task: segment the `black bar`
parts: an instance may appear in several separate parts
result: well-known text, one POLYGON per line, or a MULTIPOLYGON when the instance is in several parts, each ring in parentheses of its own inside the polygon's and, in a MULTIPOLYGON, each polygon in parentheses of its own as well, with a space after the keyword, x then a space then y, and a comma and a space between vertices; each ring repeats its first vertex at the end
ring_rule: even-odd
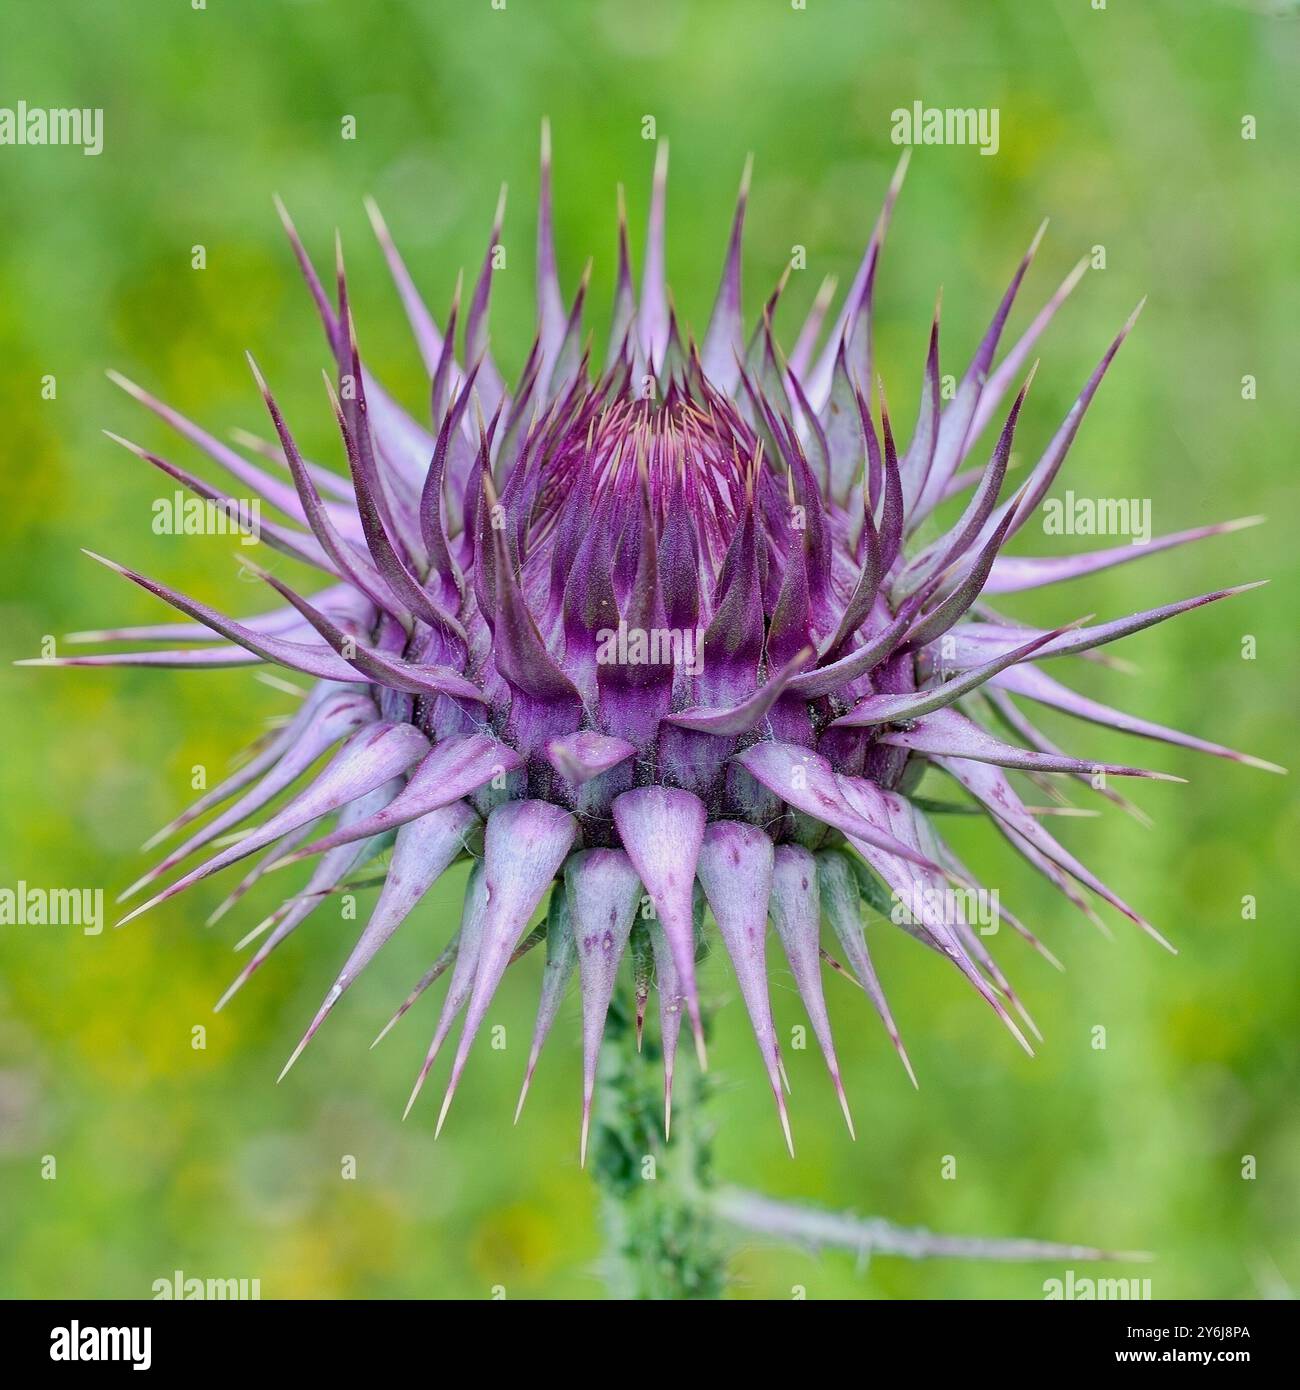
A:
MULTIPOLYGON (((610 1375, 621 1379, 638 1365, 647 1375, 681 1362, 681 1350, 660 1310, 600 1313, 600 1335, 592 1338, 590 1315, 567 1316, 551 1302, 483 1302, 451 1308, 416 1302, 33 1301, 0 1305, 4 1328, 0 1365, 9 1384, 25 1385, 14 1373, 50 1376, 230 1371, 373 1376, 377 1370, 498 1378, 514 1357, 523 1368, 546 1364, 548 1376, 590 1377, 599 1358, 608 1358, 610 1375)), ((812 1385, 855 1364, 859 1374, 930 1375, 937 1370, 1030 1373, 1048 1386, 1051 1374, 1108 1369, 1120 1379, 1151 1366, 1180 1366, 1188 1370, 1295 1369, 1294 1305, 1278 1302, 865 1302, 847 1316, 840 1305, 821 1324, 817 1302, 794 1303, 775 1325, 770 1311, 746 1338, 747 1316, 739 1299, 710 1321, 689 1360, 702 1372, 712 1363, 730 1381, 750 1355, 770 1374, 777 1358, 796 1358, 790 1369, 812 1385)))

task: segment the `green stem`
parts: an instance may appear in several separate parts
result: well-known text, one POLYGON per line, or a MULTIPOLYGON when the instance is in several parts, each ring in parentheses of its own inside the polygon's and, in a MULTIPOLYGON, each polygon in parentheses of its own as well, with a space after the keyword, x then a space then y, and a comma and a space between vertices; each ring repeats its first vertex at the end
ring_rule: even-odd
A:
POLYGON ((715 1083, 688 1062, 679 1073, 673 1104, 671 1145, 664 1131, 662 1053, 650 1040, 638 1052, 633 1017, 626 1004, 616 996, 607 1019, 592 1118, 591 1167, 599 1192, 605 1244, 602 1268, 611 1298, 623 1300, 721 1299, 725 1290, 729 1241, 738 1230, 802 1247, 850 1249, 864 1260, 874 1254, 917 1259, 940 1257, 997 1261, 1138 1261, 1152 1258, 1146 1254, 1032 1240, 954 1236, 898 1227, 880 1218, 865 1218, 772 1199, 762 1194, 714 1185, 712 1166, 712 1129, 704 1111, 715 1083))
POLYGON ((593 1113, 591 1166, 601 1197, 601 1220, 605 1236, 604 1272, 611 1298, 626 1300, 720 1299, 725 1285, 726 1245, 703 1197, 711 1186, 711 1131, 700 1111, 708 1096, 709 1080, 690 1064, 680 1070, 673 1099, 671 1145, 664 1132, 662 1055, 647 1039, 643 1051, 637 1052, 633 1019, 623 1002, 616 998, 608 1015, 593 1113))

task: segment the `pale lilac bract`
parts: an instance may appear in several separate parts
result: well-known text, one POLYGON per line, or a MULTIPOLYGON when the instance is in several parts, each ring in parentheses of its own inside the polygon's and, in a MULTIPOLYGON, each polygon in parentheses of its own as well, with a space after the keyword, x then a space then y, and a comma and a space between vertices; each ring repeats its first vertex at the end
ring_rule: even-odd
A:
MULTIPOLYGON (((121 377, 118 382, 283 518, 263 525, 263 542, 320 572, 325 582, 305 597, 264 571, 279 606, 240 622, 112 562, 111 567, 188 615, 190 623, 77 635, 146 644, 144 650, 65 658, 63 664, 195 668, 273 663, 314 681, 298 711, 231 776, 155 837, 155 844, 227 804, 127 892, 151 885, 232 830, 267 817, 130 914, 134 917, 220 869, 262 852, 217 915, 284 860, 312 860, 312 874, 262 926, 262 939, 226 998, 334 892, 387 862, 377 903, 300 1047, 445 870, 473 860, 459 927, 396 1016, 444 972, 450 983, 415 1092, 463 1013, 439 1127, 502 975, 544 933, 527 927, 548 896, 546 966, 524 1091, 575 967, 582 987, 584 1156, 598 1052, 621 961, 631 956, 638 1030, 652 978, 658 991, 667 1102, 683 1011, 704 1057, 695 967, 708 915, 731 960, 788 1142, 781 1056, 766 988, 770 923, 849 1118, 823 995, 821 959, 841 954, 912 1072, 868 951, 862 910, 922 903, 904 929, 957 967, 1027 1051, 1032 1021, 964 913, 933 908, 974 883, 933 828, 934 801, 914 795, 922 771, 939 768, 1074 905, 1093 915, 1084 888, 1164 940, 1057 841, 1007 780, 1013 768, 1049 791, 1055 774, 1079 780, 1140 815, 1098 776, 1162 776, 1062 752, 1029 719, 1034 706, 1241 762, 1266 763, 1085 699, 1048 672, 1108 642, 1238 591, 1222 589, 1106 622, 1039 631, 999 615, 989 599, 1074 578, 1245 525, 1228 522, 1062 559, 1003 555, 1050 489, 1094 395, 1134 320, 1123 326, 1013 497, 1005 479, 1034 345, 1085 270, 1079 264, 995 366, 999 340, 1040 238, 1029 247, 951 399, 941 403, 938 313, 930 330, 917 423, 902 455, 872 360, 872 291, 903 165, 837 317, 825 328, 834 284, 823 286, 787 359, 771 333, 780 284, 751 333, 742 329, 740 267, 749 170, 742 182, 717 300, 699 348, 677 323, 665 283, 666 148, 657 159, 640 296, 635 295, 623 217, 613 320, 603 364, 593 363, 582 321, 586 276, 566 312, 552 243, 549 144, 544 131, 537 252, 538 331, 517 386, 505 384, 488 347, 488 307, 502 207, 465 318, 463 360, 454 352, 460 288, 443 332, 423 304, 376 208, 370 214, 427 370, 431 429, 400 407, 361 366, 341 261, 333 300, 281 210, 337 366, 332 394, 350 477, 306 461, 255 365, 278 442, 231 448, 121 377), (624 642, 658 640, 658 660, 602 660, 622 623, 624 642), (940 502, 971 494, 950 526, 933 521, 940 502), (977 442, 1011 400, 986 463, 977 442), (306 787, 294 786, 325 753, 331 757, 306 787)), ((159 455, 126 446, 198 495, 220 502, 228 495, 159 455)), ((1048 956, 1016 918, 1002 920, 1048 956)))

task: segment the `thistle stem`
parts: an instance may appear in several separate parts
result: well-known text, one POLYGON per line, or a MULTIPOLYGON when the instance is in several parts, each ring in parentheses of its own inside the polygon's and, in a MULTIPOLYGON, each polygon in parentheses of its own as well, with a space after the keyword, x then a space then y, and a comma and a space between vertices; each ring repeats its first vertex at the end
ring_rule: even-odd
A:
POLYGON ((690 1064, 681 1070, 673 1100, 671 1144, 664 1133, 662 1057, 657 1046, 647 1041, 641 1053, 636 1049, 634 1025, 626 1006, 616 998, 608 1016, 593 1114, 591 1165, 601 1197, 601 1221, 606 1241, 602 1267, 611 1298, 623 1300, 719 1299, 724 1296, 731 1234, 746 1232, 790 1245, 851 1251, 864 1263, 874 1254, 914 1259, 951 1258, 1009 1262, 1060 1261, 1146 1261, 1150 1254, 1028 1239, 955 1236, 902 1227, 877 1217, 862 1217, 779 1200, 738 1188, 713 1185, 711 1130, 704 1112, 713 1083, 690 1064))
POLYGON ((711 1214, 707 1196, 711 1183, 711 1132, 701 1112, 710 1084, 690 1062, 680 1069, 674 1093, 670 1144, 665 1139, 662 1059, 659 1049, 648 1040, 638 1053, 632 1017, 616 997, 608 1015, 594 1105, 590 1164, 601 1196, 600 1217, 605 1237, 603 1271, 611 1298, 623 1300, 719 1299, 724 1292, 727 1248, 711 1214))

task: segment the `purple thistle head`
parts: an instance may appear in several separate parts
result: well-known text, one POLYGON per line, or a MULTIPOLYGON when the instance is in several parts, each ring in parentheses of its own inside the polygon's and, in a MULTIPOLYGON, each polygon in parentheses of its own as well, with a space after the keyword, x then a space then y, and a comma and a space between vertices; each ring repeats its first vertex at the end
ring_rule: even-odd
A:
MULTIPOLYGON (((929 332, 919 411, 904 449, 873 367, 872 301, 903 160, 859 267, 833 321, 828 283, 786 356, 772 335, 782 279, 751 330, 741 320, 741 243, 750 172, 742 180, 717 300, 699 343, 678 322, 665 283, 666 148, 656 162, 643 275, 636 293, 621 213, 613 325, 599 361, 583 328, 586 275, 566 310, 552 242, 549 143, 544 131, 537 250, 537 332, 518 382, 505 382, 488 347, 488 309, 503 207, 463 320, 459 288, 442 331, 420 297, 377 209, 369 210, 427 370, 429 410, 408 415, 362 364, 340 252, 331 296, 283 208, 284 227, 319 313, 336 370, 328 385, 348 476, 306 460, 255 363, 276 440, 235 451, 122 377, 117 382, 281 516, 261 524, 261 540, 322 575, 307 595, 258 570, 276 597, 269 610, 237 620, 108 560, 110 567, 181 611, 189 622, 78 635, 138 645, 60 663, 191 668, 272 663, 311 679, 297 712, 242 767, 153 838, 180 841, 124 897, 181 873, 128 915, 134 917, 234 862, 260 856, 214 915, 221 915, 270 869, 307 860, 311 877, 247 938, 258 945, 221 1004, 334 892, 381 869, 379 900, 290 1064, 363 969, 453 863, 472 861, 460 925, 392 1020, 444 973, 450 981, 411 1102, 460 1019, 439 1130, 494 992, 514 961, 545 940, 541 998, 520 1105, 574 970, 581 979, 584 1153, 601 1038, 623 960, 630 961, 638 1037, 654 981, 669 1104, 683 1015, 705 1064, 695 961, 714 929, 731 960, 786 1137, 790 1135, 766 977, 771 923, 852 1129, 823 997, 822 960, 852 973, 912 1074, 864 936, 864 908, 894 922, 957 968, 1026 1051, 1037 1029, 975 928, 979 887, 933 827, 937 803, 916 793, 927 768, 945 773, 1039 872, 1088 915, 1094 894, 1163 943, 1159 933, 1056 840, 1007 779, 1013 769, 1043 787, 1071 777, 1138 815, 1106 779, 1166 774, 1084 758, 1055 746, 1032 722, 1037 706, 1228 759, 1273 766, 1081 697, 1050 672, 1072 657, 1240 590, 1219 590, 1112 620, 1037 630, 1000 615, 999 596, 1071 579, 1247 524, 1230 522, 1065 558, 1008 557, 1003 550, 1044 500, 1133 318, 1117 334, 1018 491, 1007 496, 1006 475, 1038 339, 1085 270, 1078 265, 1001 357, 1003 331, 1040 239, 1034 237, 951 399, 941 405, 938 311, 929 332), (250 824, 234 842, 186 871, 186 861, 250 824), (999 427, 987 459, 978 445, 989 424, 999 427)), ((235 499, 169 460, 118 440, 201 498, 224 508, 235 499)), ((1003 911, 1016 933, 1052 960, 1028 928, 1003 911)))

